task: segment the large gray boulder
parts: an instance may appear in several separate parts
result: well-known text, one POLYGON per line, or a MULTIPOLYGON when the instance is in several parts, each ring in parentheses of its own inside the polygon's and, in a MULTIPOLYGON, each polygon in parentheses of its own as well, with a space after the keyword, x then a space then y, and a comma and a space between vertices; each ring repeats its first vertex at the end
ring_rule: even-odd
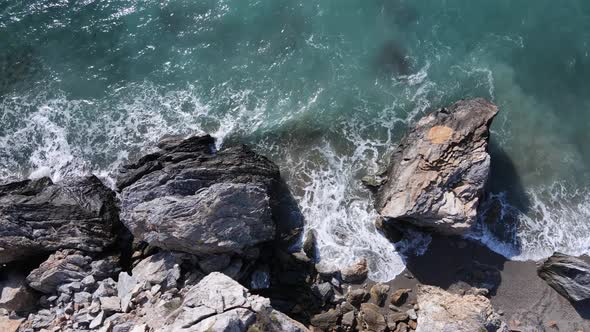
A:
POLYGON ((47 178, 36 179, 0 185, 0 263, 5 263, 31 256, 63 249, 77 249, 89 252, 99 252, 113 243, 118 219, 114 193, 102 184, 98 178, 91 176, 80 178, 75 178, 56 183, 47 178))
POLYGON ((590 264, 579 258, 559 253, 555 253, 554 255, 545 260, 538 269, 538 275, 560 294, 572 302, 578 302, 590 299, 590 264))
POLYGON ((440 109, 422 118, 409 132, 394 151, 391 159, 386 181, 378 190, 376 200, 376 207, 380 214, 387 219, 400 220, 412 223, 418 226, 433 228, 443 233, 458 234, 465 232, 475 222, 478 206, 489 174, 490 157, 487 151, 490 124, 498 111, 495 105, 483 99, 461 100, 447 108, 440 109))
POLYGON ((27 285, 25 281, 25 276, 15 273, 9 273, 4 274, 4 279, 0 283, 0 308, 18 312, 25 311, 34 308, 37 302, 37 295, 27 285))
POLYGON ((489 331, 508 332, 507 326, 501 319, 499 314, 495 313, 489 299, 481 295, 461 295, 450 293, 438 287, 421 285, 418 288, 417 298, 419 310, 416 332, 430 332, 434 331, 445 332, 458 332, 489 331))
POLYGON ((303 332, 309 331, 306 327, 282 313, 272 308, 268 299, 255 295, 251 295, 248 290, 232 279, 219 272, 213 272, 205 277, 196 285, 189 289, 180 308, 168 319, 168 323, 157 331, 197 332, 204 331, 230 331, 243 332, 251 330, 268 331, 303 332))
POLYGON ((162 141, 157 152, 141 158, 137 163, 125 166, 121 171, 117 182, 121 203, 121 219, 136 237, 158 247, 204 256, 220 254, 243 254, 256 245, 275 239, 275 223, 273 216, 274 193, 280 182, 279 170, 272 162, 243 146, 230 147, 219 152, 215 151, 214 140, 209 135, 185 139, 171 138, 162 141))

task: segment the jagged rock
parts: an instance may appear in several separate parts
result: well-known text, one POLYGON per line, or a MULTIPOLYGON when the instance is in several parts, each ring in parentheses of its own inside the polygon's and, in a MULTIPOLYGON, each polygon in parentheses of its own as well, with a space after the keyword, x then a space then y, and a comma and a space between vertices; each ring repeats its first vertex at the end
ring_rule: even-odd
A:
POLYGON ((37 296, 27 285, 25 281, 25 277, 14 273, 10 273, 6 277, 0 284, 0 307, 8 310, 17 312, 26 311, 33 308, 37 301, 37 296))
POLYGON ((352 283, 361 283, 365 281, 368 275, 368 264, 367 260, 363 258, 357 262, 350 266, 341 270, 341 274, 343 282, 352 283))
POLYGON ((95 299, 97 298, 113 296, 117 294, 116 288, 117 284, 112 278, 108 278, 98 283, 98 287, 97 288, 93 293, 93 298, 95 299))
POLYGON ((232 279, 218 272, 213 272, 204 278, 187 292, 181 307, 172 315, 173 319, 170 323, 158 329, 160 331, 229 331, 246 331, 255 324, 267 327, 264 331, 309 332, 304 326, 272 308, 269 300, 249 293, 248 290, 232 279))
POLYGON ((396 312, 388 314, 386 319, 387 321, 387 325, 390 330, 390 331, 394 331, 396 326, 400 324, 399 323, 403 322, 407 322, 409 319, 409 317, 407 313, 396 312))
POLYGON ((373 285, 370 290, 370 297, 371 303, 375 304, 379 306, 383 306, 387 298, 387 293, 389 292, 390 286, 382 283, 378 283, 374 285, 373 285))
POLYGON ((398 289, 391 294, 390 301, 391 303, 396 306, 400 306, 404 304, 408 297, 408 293, 411 292, 411 289, 398 289))
POLYGON ((56 251, 61 249, 72 248, 90 252, 100 252, 107 246, 111 245, 115 239, 114 233, 118 223, 118 218, 114 193, 100 182, 98 178, 91 176, 66 180, 53 184, 49 178, 38 179, 0 185, 0 263, 5 263, 25 258, 29 256, 56 251))
POLYGON ((41 292, 49 294, 55 292, 60 285, 82 280, 87 274, 89 270, 91 259, 83 254, 82 252, 70 249, 59 251, 52 255, 36 269, 35 269, 28 275, 27 280, 31 287, 41 292))
POLYGON ((166 251, 162 251, 143 260, 132 269, 132 276, 139 282, 147 282, 153 285, 159 284, 166 289, 176 287, 178 279, 180 278, 180 259, 172 253, 166 251))
POLYGON ((584 301, 590 299, 590 264, 579 258, 559 253, 555 254, 543 262, 538 269, 538 275, 560 294, 572 302, 584 301))
POLYGON ((101 326, 103 323, 105 317, 105 313, 104 311, 100 311, 100 313, 90 322, 89 327, 91 329, 95 329, 101 326))
POLYGON ((32 270, 27 277, 27 281, 31 287, 41 292, 49 294, 55 292, 61 285, 70 284, 70 288, 74 287, 74 283, 78 285, 75 291, 81 290, 81 281, 87 276, 92 275, 96 279, 101 279, 109 276, 107 272, 117 271, 119 269, 113 265, 118 265, 118 259, 114 258, 107 258, 103 260, 92 262, 92 258, 79 251, 71 249, 67 249, 56 252, 52 255, 36 269, 32 270), (102 268, 106 269, 102 271, 96 270, 102 268))
POLYGON ((360 323, 363 328, 368 331, 377 332, 384 332, 387 328, 387 323, 384 317, 380 312, 379 307, 374 304, 370 303, 362 303, 360 311, 360 323))
POLYGON ((490 300, 480 295, 458 295, 447 292, 437 287, 419 285, 417 295, 420 312, 417 323, 417 332, 446 331, 462 332, 481 331, 498 331, 507 332, 508 330, 505 323, 501 321, 500 316, 493 310, 490 300))
POLYGON ((274 239, 275 227, 272 210, 282 198, 274 194, 280 190, 281 183, 279 171, 275 164, 244 146, 231 147, 218 152, 214 151, 214 140, 209 135, 185 139, 171 138, 161 142, 159 151, 141 158, 137 163, 125 166, 119 174, 117 186, 121 194, 121 219, 136 237, 158 247, 206 256, 212 254, 241 254, 249 248, 274 239))
POLYGON ((379 189, 376 199, 376 208, 382 216, 389 219, 406 221, 422 227, 433 228, 443 233, 458 234, 464 233, 476 220, 477 209, 489 174, 490 157, 487 151, 490 123, 498 111, 496 106, 483 99, 461 100, 446 108, 440 109, 421 119, 400 143, 392 155, 386 183, 379 189))

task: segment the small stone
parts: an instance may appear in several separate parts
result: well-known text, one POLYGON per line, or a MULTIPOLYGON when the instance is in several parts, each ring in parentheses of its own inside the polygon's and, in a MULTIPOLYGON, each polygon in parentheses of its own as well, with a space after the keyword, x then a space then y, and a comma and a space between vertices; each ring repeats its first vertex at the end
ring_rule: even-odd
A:
POLYGON ((96 284, 96 280, 95 280, 94 276, 90 275, 85 277, 81 280, 81 285, 84 287, 90 287, 96 284))
POLYGON ((408 324, 411 329, 416 330, 417 326, 417 322, 414 320, 410 320, 408 324))
POLYGON ((395 312, 401 312, 401 309, 398 307, 394 305, 389 305, 389 309, 395 312))
POLYGON ((391 294, 390 301, 393 305, 399 306, 403 305, 406 301, 408 297, 408 293, 411 292, 411 289, 399 289, 395 291, 391 294))
POLYGON ((406 312, 411 320, 416 320, 418 319, 416 311, 413 309, 411 309, 406 312))
POLYGON ((150 292, 154 295, 158 293, 161 289, 161 285, 157 284, 157 285, 152 286, 150 290, 150 292))
POLYGON ((371 303, 373 303, 379 306, 383 306, 387 297, 387 293, 389 292, 390 286, 382 283, 376 283, 370 290, 370 297, 371 303))

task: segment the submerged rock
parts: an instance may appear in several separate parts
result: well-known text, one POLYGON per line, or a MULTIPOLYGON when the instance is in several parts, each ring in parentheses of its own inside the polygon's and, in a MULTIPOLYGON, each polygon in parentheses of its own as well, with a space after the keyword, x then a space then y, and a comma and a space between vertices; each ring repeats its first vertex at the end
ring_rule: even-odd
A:
POLYGON ((507 332, 508 330, 505 323, 501 320, 499 315, 494 312, 490 300, 483 296, 479 295, 458 295, 447 292, 437 287, 419 285, 417 294, 418 306, 420 309, 417 322, 417 327, 416 332, 449 331, 458 332, 487 331, 498 331, 507 332))
POLYGON ((495 105, 483 99, 462 100, 446 108, 442 108, 423 118, 415 125, 401 142, 392 155, 386 183, 377 192, 376 206, 378 211, 385 218, 409 222, 422 227, 430 227, 444 233, 456 234, 465 232, 475 222, 477 210, 489 173, 490 157, 487 151, 490 124, 498 111, 495 105))
POLYGON ((538 275, 560 294, 572 302, 584 301, 590 299, 590 265, 581 259, 571 256, 559 253, 555 254, 543 262, 543 263, 538 269, 538 275))
POLYGON ((89 252, 100 252, 115 241, 115 230, 118 220, 114 193, 102 184, 98 178, 89 175, 89 177, 68 179, 55 184, 49 178, 44 178, 0 185, 0 263, 5 263, 31 256, 63 249, 77 249, 89 252))
POLYGON ((185 139, 170 138, 161 142, 159 151, 141 158, 137 163, 125 166, 120 172, 117 185, 121 195, 121 219, 136 237, 152 245, 171 250, 186 252, 203 256, 218 254, 242 254, 249 248, 275 238, 275 224, 272 213, 274 191, 278 188, 280 180, 279 170, 272 162, 243 146, 230 147, 219 152, 215 151, 213 138, 207 135, 185 139))

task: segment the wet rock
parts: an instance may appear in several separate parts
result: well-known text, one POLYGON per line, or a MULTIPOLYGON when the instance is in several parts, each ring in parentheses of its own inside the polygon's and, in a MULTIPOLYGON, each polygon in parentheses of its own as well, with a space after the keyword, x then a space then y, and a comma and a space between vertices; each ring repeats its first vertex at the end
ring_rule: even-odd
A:
POLYGON ((490 124, 497 112, 497 107, 484 99, 462 100, 446 108, 440 109, 421 119, 400 143, 392 155, 387 176, 389 180, 380 188, 376 198, 376 208, 383 217, 393 220, 402 220, 423 227, 433 228, 443 233, 460 234, 469 229, 476 219, 477 209, 489 174, 490 157, 487 151, 490 124))
POLYGON ((33 290, 28 287, 24 276, 13 273, 7 275, 5 279, 0 284, 0 307, 12 311, 19 312, 28 310, 34 308, 38 297, 33 290))
POLYGON ((559 253, 555 254, 543 262, 538 269, 538 275, 560 294, 572 302, 584 301, 590 299, 590 264, 579 258, 559 253))
POLYGON ((379 306, 383 306, 384 305, 387 298, 387 293, 389 292, 390 286, 385 284, 380 283, 376 283, 378 284, 373 285, 370 290, 370 302, 379 306))
POLYGON ((447 292, 437 287, 420 285, 418 288, 418 303, 420 310, 417 323, 417 332, 446 331, 454 331, 459 332, 466 331, 508 331, 506 325, 494 311, 489 299, 479 295, 458 295, 447 292))
POLYGON ((280 183, 280 174, 276 165, 244 146, 231 147, 218 152, 214 151, 214 140, 209 135, 184 139, 172 138, 161 141, 159 151, 141 158, 137 163, 125 166, 119 173, 117 184, 121 200, 121 219, 136 237, 152 245, 171 250, 186 252, 202 256, 214 254, 242 254, 249 248, 274 239, 275 227, 272 217, 272 207, 278 198, 273 195, 280 183))
POLYGON ((387 325, 386 321, 384 317, 380 312, 379 307, 374 304, 370 303, 362 303, 360 311, 360 323, 362 327, 366 330, 376 332, 383 332, 387 329, 387 325))
POLYGON ((403 239, 403 233, 392 223, 385 221, 383 217, 378 217, 375 221, 375 227, 384 234, 384 235, 390 242, 397 243, 403 239))
POLYGON ((369 300, 370 296, 370 294, 364 289, 360 288, 353 290, 349 291, 346 295, 346 300, 351 304, 356 307, 360 307, 361 303, 367 302, 369 300))
POLYGON ((404 304, 406 301, 408 297, 408 293, 411 292, 411 289, 398 289, 391 294, 390 301, 391 303, 396 306, 400 306, 404 304))
POLYGON ((367 260, 363 258, 357 262, 350 266, 341 270, 341 274, 343 282, 352 283, 361 283, 365 281, 368 275, 368 264, 367 260))
POLYGON ((303 251, 306 255, 309 258, 314 261, 316 260, 316 244, 317 232, 313 229, 306 231, 305 238, 303 244, 303 251))
POLYGON ((331 309, 326 312, 321 313, 317 314, 311 318, 311 325, 320 329, 325 330, 329 330, 336 327, 341 316, 341 312, 335 309, 331 309))
POLYGON ((118 223, 118 218, 114 193, 100 182, 98 178, 92 176, 88 177, 68 179, 55 184, 48 178, 24 181, 0 185, 0 249, 0 263, 5 263, 40 254, 67 248, 73 248, 88 252, 101 252, 106 247, 112 244, 115 239, 114 233, 118 223))

